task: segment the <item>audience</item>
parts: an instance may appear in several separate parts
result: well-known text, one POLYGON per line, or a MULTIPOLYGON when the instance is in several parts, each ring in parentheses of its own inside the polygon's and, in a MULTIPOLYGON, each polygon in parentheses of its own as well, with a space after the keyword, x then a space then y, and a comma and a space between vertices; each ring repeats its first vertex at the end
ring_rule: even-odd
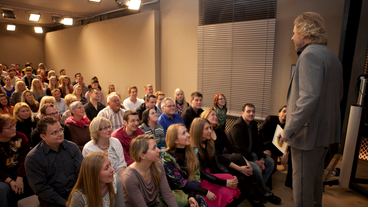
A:
POLYGON ((71 84, 70 78, 68 76, 64 75, 63 75, 59 77, 60 86, 61 90, 64 97, 68 94, 72 93, 73 91, 73 86, 71 84))
POLYGON ((239 152, 248 160, 253 170, 253 173, 257 180, 262 186, 263 190, 270 193, 270 188, 266 186, 267 181, 271 176, 274 164, 274 160, 263 153, 263 144, 262 140, 258 136, 258 132, 257 123, 254 119, 255 115, 255 107, 253 104, 247 103, 242 108, 241 116, 237 119, 229 131, 228 137, 230 142, 235 148, 239 152))
POLYGON ((37 101, 40 102, 41 98, 46 95, 46 91, 42 85, 40 79, 35 78, 34 80, 33 78, 31 90, 35 95, 37 101))
POLYGON ((194 119, 195 118, 199 117, 203 111, 202 106, 202 102, 203 96, 201 93, 197 92, 193 92, 191 95, 191 102, 190 100, 191 105, 185 109, 181 115, 181 117, 183 120, 188 130, 190 130, 191 124, 194 119))
POLYGON ((113 174, 114 170, 107 155, 103 153, 99 152, 93 152, 84 157, 82 162, 79 175, 75 185, 72 190, 68 199, 68 203, 70 207, 85 206, 102 206, 125 207, 123 187, 122 184, 121 179, 113 174))
POLYGON ((76 76, 76 84, 73 85, 73 89, 75 89, 77 85, 81 86, 82 92, 84 94, 88 92, 88 87, 84 84, 83 80, 84 82, 84 79, 82 75, 80 74, 76 76))
POLYGON ((8 70, 8 77, 9 77, 11 81, 11 85, 14 86, 15 86, 16 82, 19 80, 20 80, 16 75, 16 70, 14 68, 10 68, 12 69, 8 70))
POLYGON ((111 136, 118 139, 121 143, 124 151, 124 157, 126 162, 128 166, 133 163, 133 161, 130 156, 130 144, 133 139, 140 135, 144 134, 143 129, 142 131, 139 127, 138 129, 139 124, 139 120, 138 115, 136 111, 129 110, 124 113, 123 118, 124 126, 114 131, 113 132, 111 136))
POLYGON ((37 125, 37 128, 43 141, 42 141, 30 151, 26 158, 25 163, 26 172, 29 179, 29 183, 36 195, 38 196, 41 206, 67 206, 67 200, 71 191, 77 180, 81 164, 83 157, 79 149, 75 143, 65 140, 64 139, 64 130, 56 118, 46 117, 40 120, 37 125))
MULTIPOLYGON (((18 81, 15 86, 15 90, 12 94, 10 98, 10 102, 13 107, 16 103, 21 102, 21 98, 23 93, 26 89, 26 86, 24 82, 22 81, 18 81)), ((35 99, 35 96, 32 92, 32 94, 34 97, 35 99)))
POLYGON ((76 96, 72 94, 68 94, 65 98, 64 101, 65 99, 65 104, 67 105, 68 109, 69 110, 65 111, 61 118, 61 123, 63 123, 64 124, 66 119, 71 116, 70 108, 69 108, 71 103, 76 102, 74 101, 78 101, 77 100, 76 96))
MULTIPOLYGON (((48 88, 48 85, 45 81, 44 83, 44 78, 40 75, 36 75, 35 78, 40 80, 41 82, 41 84, 44 89, 48 88)), ((46 77, 45 77, 46 79, 48 78, 46 77)))
POLYGON ((225 96, 222 94, 216 94, 214 98, 213 104, 214 106, 214 110, 216 111, 218 120, 219 127, 223 130, 225 130, 226 124, 227 108, 226 106, 227 102, 225 96))
MULTIPOLYGON (((54 104, 50 103, 45 103, 44 105, 40 106, 40 115, 39 119, 45 118, 46 117, 50 117, 56 119, 59 123, 60 119, 60 116, 54 104)), ((42 140, 39 132, 37 127, 31 134, 31 147, 34 147, 42 140)), ((70 140, 70 136, 71 137, 69 128, 65 125, 61 123, 61 125, 64 130, 64 139, 70 140)))
POLYGON ((102 89, 100 85, 99 84, 98 78, 95 76, 93 78, 92 76, 91 83, 92 84, 88 85, 88 89, 95 87, 99 89, 101 92, 102 89), (93 86, 92 85, 93 83, 97 83, 97 85, 93 86))
POLYGON ((62 75, 66 76, 67 74, 66 75, 66 70, 65 69, 61 69, 60 71, 60 75, 62 75))
POLYGON ((148 84, 144 86, 144 90, 145 96, 144 95, 143 100, 145 100, 146 96, 154 94, 153 93, 153 86, 150 84, 148 84))
POLYGON ((36 113, 39 109, 39 102, 35 100, 34 93, 29 90, 25 90, 22 95, 21 102, 23 102, 27 104, 30 108, 32 112, 36 113))
POLYGON ((203 118, 195 118, 192 123, 190 134, 190 141, 192 146, 198 148, 199 155, 201 183, 200 186, 203 188, 208 190, 209 195, 204 197, 209 207, 212 206, 224 206, 229 205, 236 206, 242 201, 237 199, 240 195, 240 190, 237 188, 238 184, 238 180, 236 176, 231 175, 229 169, 220 163, 215 150, 214 142, 211 137, 211 127, 209 121, 203 118))
POLYGON ((52 96, 44 96, 41 100, 39 106, 38 115, 37 113, 37 118, 41 119, 42 118, 41 111, 42 107, 46 104, 51 104, 55 105, 55 98, 52 96))
POLYGON ((114 92, 112 93, 107 98, 107 104, 108 106, 101 110, 97 115, 97 117, 104 117, 108 119, 111 123, 112 131, 114 131, 124 126, 123 117, 125 110, 121 108, 121 104, 119 96, 115 93, 114 92))
POLYGON ((57 80, 57 78, 56 74, 54 70, 49 70, 47 74, 47 79, 48 80, 44 81, 50 85, 50 78, 54 76, 56 78, 57 80))
POLYGON ((89 141, 90 141, 90 136, 89 125, 90 121, 85 114, 85 110, 81 102, 75 101, 70 106, 70 111, 72 115, 66 119, 65 124, 69 129, 71 134, 70 139, 72 142, 76 143, 80 150, 82 151, 85 144, 89 141))
POLYGON ((111 137, 112 130, 111 129, 111 124, 109 120, 103 117, 96 117, 90 124, 89 128, 91 136, 91 140, 87 143, 85 145, 82 152, 83 157, 92 152, 102 152, 107 154, 113 168, 116 174, 122 179, 122 174, 126 168, 127 164, 124 157, 124 153, 123 148, 121 144, 118 139, 111 137))
POLYGON ((108 90, 108 94, 106 96, 106 101, 108 97, 111 93, 116 92, 115 87, 114 85, 109 85, 108 90))
POLYGON ((156 105, 158 117, 160 117, 163 112, 162 113, 161 103, 164 98, 165 98, 165 94, 161 91, 157 91, 155 94, 156 98, 156 103, 157 101, 156 105))
POLYGON ((58 111, 61 116, 64 112, 68 110, 68 106, 65 104, 65 100, 62 98, 61 97, 61 93, 59 89, 55 89, 52 91, 52 95, 55 99, 55 105, 58 110, 58 111))
MULTIPOLYGON (((89 90, 92 88, 98 89, 99 95, 100 93, 98 101, 99 102, 105 106, 105 99, 103 94, 100 88, 99 83, 97 80, 93 80, 89 88, 89 90)), ((85 96, 88 101, 90 100, 89 94, 90 95, 88 91, 86 94, 85 92, 85 96)))
POLYGON ((8 114, 12 117, 13 117, 13 113, 14 107, 10 105, 10 103, 9 99, 6 94, 2 93, 0 93, 0 114, 8 114))
MULTIPOLYGON (((60 91, 61 92, 61 90, 57 81, 57 78, 55 76, 51 76, 49 79, 49 85, 47 89, 46 88, 46 93, 48 96, 52 96, 52 91, 55 89, 59 89, 60 91)), ((64 98, 64 94, 63 96, 62 92, 60 96, 60 97, 64 98)))
POLYGON ((31 134, 32 132, 36 127, 38 120, 38 119, 33 117, 33 114, 31 108, 26 103, 20 102, 21 103, 17 103, 14 108, 13 117, 17 120, 16 125, 16 131, 20 132, 27 136, 27 137, 30 142, 31 138, 31 134))
POLYGON ((75 79, 72 83, 73 86, 77 84, 77 79, 78 75, 81 75, 81 73, 76 73, 75 75, 75 79))
POLYGON ((83 86, 77 85, 76 84, 73 90, 73 95, 75 95, 77 99, 77 101, 79 101, 84 105, 88 102, 86 98, 85 99, 84 95, 82 87, 83 86))
POLYGON ((138 90, 136 86, 132 86, 128 88, 129 98, 128 98, 123 101, 123 105, 126 110, 136 110, 143 102, 144 104, 144 100, 137 98, 137 96, 138 90))
POLYGON ((88 103, 84 105, 85 112, 89 120, 92 121, 97 115, 101 110, 105 108, 104 104, 103 104, 99 102, 100 98, 100 92, 98 88, 90 88, 88 93, 89 95, 89 101, 88 103))
POLYGON ((188 107, 189 107, 189 105, 186 101, 184 93, 180 88, 177 88, 174 93, 175 103, 176 107, 176 111, 175 112, 179 114, 180 116, 184 110, 188 107))
POLYGON ((145 109, 146 111, 146 108, 154 108, 156 112, 157 111, 156 104, 156 99, 155 95, 151 94, 145 96, 145 102, 140 105, 136 110, 136 111, 138 114, 140 121, 142 118, 142 114, 145 109))
POLYGON ((141 124, 139 128, 143 130, 145 134, 152 135, 154 135, 157 146, 162 152, 165 151, 166 147, 165 136, 163 128, 160 124, 157 123, 158 119, 158 116, 156 110, 152 108, 148 108, 143 112, 141 124))
POLYGON ((179 114, 175 113, 175 104, 173 99, 169 97, 167 97, 162 101, 161 106, 163 113, 159 118, 158 121, 159 124, 163 127, 165 135, 166 135, 166 131, 169 126, 173 124, 180 123, 184 124, 184 122, 180 116, 179 114))
POLYGON ((160 157, 159 155, 160 151, 157 147, 153 135, 141 135, 131 141, 131 150, 130 155, 135 162, 126 169, 123 173, 122 179, 124 190, 125 207, 144 206, 161 206, 158 202, 158 194, 163 197, 164 202, 171 207, 177 207, 178 205, 174 196, 169 187, 163 166, 160 162, 160 157))
POLYGON ((5 86, 3 86, 4 91, 5 89, 6 94, 10 99, 11 95, 15 90, 15 86, 13 85, 12 84, 10 77, 6 76, 8 77, 4 77, 5 86))
POLYGON ((205 207, 208 205, 202 196, 211 195, 208 191, 200 186, 201 179, 200 178, 200 168, 198 158, 198 149, 191 146, 190 136, 186 128, 183 124, 174 124, 168 128, 166 137, 167 149, 161 156, 161 160, 165 170, 169 185, 175 196, 178 204, 179 202, 183 206, 192 206, 205 207))
POLYGON ((30 145, 28 140, 26 136, 22 133, 16 131, 15 123, 17 123, 15 119, 6 114, 0 114, 0 146, 1 147, 0 154, 0 207, 10 207, 17 206, 17 201, 25 197, 32 195, 33 193, 29 186, 24 165, 24 160, 30 149, 30 145))

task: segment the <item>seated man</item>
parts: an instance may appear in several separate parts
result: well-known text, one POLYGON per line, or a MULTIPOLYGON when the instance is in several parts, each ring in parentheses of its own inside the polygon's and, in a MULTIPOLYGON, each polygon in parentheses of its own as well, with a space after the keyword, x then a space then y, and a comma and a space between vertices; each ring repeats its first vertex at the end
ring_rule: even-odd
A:
POLYGON ((31 88, 31 84, 33 79, 32 74, 32 69, 29 67, 27 67, 25 71, 25 76, 21 79, 26 85, 29 91, 31 88))
POLYGON ((150 84, 148 84, 144 86, 144 90, 145 96, 144 95, 143 100, 145 100, 146 96, 153 94, 153 86, 150 84))
POLYGON ((202 102, 203 96, 201 93, 197 92, 193 92, 191 95, 191 101, 190 99, 191 106, 187 107, 183 112, 181 115, 181 117, 183 120, 189 132, 191 124, 194 119, 195 118, 200 117, 200 116, 203 111, 202 106, 202 102))
POLYGON ((77 74, 79 75, 76 75, 76 82, 77 80, 76 84, 73 85, 73 91, 74 89, 77 85, 80 85, 82 87, 82 91, 84 91, 81 93, 86 94, 88 92, 88 88, 83 81, 84 81, 84 79, 82 75, 81 74, 77 74))
POLYGON ((159 117, 158 122, 163 127, 165 135, 166 137, 166 132, 169 126, 173 124, 180 123, 185 124, 184 122, 178 113, 175 113, 176 107, 175 103, 173 99, 169 97, 165 97, 161 103, 161 108, 163 112, 163 114, 159 117))
POLYGON ((79 149, 75 143, 65 140, 64 137, 63 129, 56 119, 49 117, 45 117, 40 120, 37 125, 37 129, 40 133, 42 140, 39 144, 30 151, 25 160, 25 167, 30 186, 38 197, 41 206, 67 206, 67 199, 78 178, 80 168, 83 157, 79 149))
POLYGON ((156 111, 159 117, 160 117, 163 112, 162 113, 161 103, 164 98, 165 98, 165 94, 161 91, 157 91, 155 94, 156 98, 156 103, 157 101, 156 105, 157 111, 156 111))
POLYGON ((99 102, 101 94, 100 95, 100 90, 97 88, 90 88, 88 93, 86 94, 89 94, 89 101, 88 103, 84 105, 85 113, 89 120, 92 121, 97 115, 101 110, 105 108, 104 104, 103 104, 99 102))
MULTIPOLYGON (((100 95, 98 101, 99 102, 105 106, 105 99, 103 94, 100 88, 99 89, 99 84, 98 80, 92 80, 90 87, 91 86, 89 89, 93 88, 97 88, 99 92, 100 95)), ((89 98, 90 94, 89 91, 85 93, 85 96, 88 102, 90 101, 90 96, 89 98)), ((91 119, 90 121, 92 121, 91 119)))
POLYGON ((107 98, 108 106, 101 110, 97 115, 97 117, 104 117, 108 119, 111 123, 112 132, 124 126, 123 119, 123 115, 125 111, 125 110, 121 108, 121 104, 119 96, 115 93, 111 93, 107 98))
POLYGON ((254 121, 255 113, 255 108, 253 104, 247 103, 242 108, 242 115, 235 122, 231 128, 228 133, 228 137, 230 142, 244 157, 250 164, 253 169, 253 173, 259 184, 260 183, 263 190, 267 192, 265 196, 270 202, 275 203, 279 203, 282 201, 271 193, 269 188, 265 185, 272 173, 274 162, 272 159, 263 153, 263 142, 258 136, 257 122, 254 121))
POLYGON ((157 111, 156 104, 156 99, 155 95, 150 94, 146 96, 145 97, 145 102, 140 105, 136 110, 136 111, 138 114, 140 120, 142 120, 142 115, 143 111, 144 111, 148 108, 155 108, 156 112, 157 111))
MULTIPOLYGON (((44 104, 40 110, 41 114, 41 118, 50 117, 54 118, 60 122, 61 119, 58 111, 54 104, 44 104)), ((40 134, 37 129, 34 129, 31 134, 31 148, 35 147, 38 143, 42 141, 40 134)), ((70 140, 71 134, 69 129, 64 123, 60 123, 62 127, 64 130, 64 139, 69 140, 70 140)))
POLYGON ((81 76, 81 73, 76 73, 75 76, 75 80, 71 83, 73 86, 77 84, 78 83, 77 78, 80 74, 81 76))
POLYGON ((134 161, 130 156, 130 146, 131 140, 135 138, 140 135, 145 134, 143 130, 139 128, 138 129, 139 124, 139 120, 137 112, 132 110, 129 110, 125 112, 123 117, 124 121, 124 126, 121 128, 114 131, 111 135, 111 137, 117 138, 121 143, 123 147, 124 155, 125 160, 128 166, 134 162, 134 161))
POLYGON ((129 98, 128 98, 123 101, 123 105, 126 110, 136 110, 143 102, 144 104, 144 100, 137 98, 137 96, 138 90, 136 86, 132 86, 128 88, 129 96, 129 98))
POLYGON ((53 89, 51 93, 52 95, 55 99, 55 105, 60 115, 61 115, 66 111, 68 110, 68 106, 65 104, 65 100, 62 98, 61 97, 61 93, 59 89, 53 89))
POLYGON ((16 86, 15 85, 18 80, 20 80, 16 75, 16 70, 13 68, 12 68, 8 70, 8 76, 10 77, 12 84, 12 86, 16 86))

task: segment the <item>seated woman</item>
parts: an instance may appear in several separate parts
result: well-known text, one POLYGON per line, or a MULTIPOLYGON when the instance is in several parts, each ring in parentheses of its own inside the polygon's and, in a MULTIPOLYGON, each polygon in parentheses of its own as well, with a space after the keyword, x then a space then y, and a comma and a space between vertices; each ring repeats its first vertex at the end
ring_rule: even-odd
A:
POLYGON ((5 86, 4 84, 3 88, 6 92, 6 94, 8 97, 9 98, 10 98, 12 94, 15 90, 15 86, 10 85, 12 84, 11 80, 9 76, 5 76, 7 77, 4 77, 3 81, 5 82, 5 86))
POLYGON ((71 103, 75 102, 76 100, 77 102, 76 96, 72 94, 68 94, 65 98, 64 101, 65 99, 65 104, 67 105, 68 109, 68 110, 63 113, 61 119, 61 123, 65 124, 66 119, 70 117, 71 116, 70 107, 71 103))
POLYGON ((41 75, 36 75, 35 78, 40 80, 40 82, 42 86, 44 89, 48 88, 48 83, 45 82, 45 81, 47 78, 47 77, 45 77, 46 79, 44 79, 41 75))
POLYGON ((157 161, 161 160, 159 155, 160 151, 157 147, 153 135, 140 135, 131 141, 130 152, 130 156, 135 162, 128 167, 126 169, 123 174, 123 179, 122 179, 124 190, 125 205, 128 207, 139 206, 150 206, 158 207, 162 206, 157 200, 159 192, 167 205, 171 207, 176 207, 178 206, 174 196, 169 187, 162 164, 157 161))
MULTIPOLYGON (((51 92, 55 89, 59 89, 61 92, 61 88, 60 90, 59 85, 55 76, 51 76, 49 79, 49 84, 47 90, 46 88, 46 93, 48 96, 52 96, 52 93, 51 92)), ((61 98, 64 98, 63 94, 61 94, 61 98)))
POLYGON ((158 119, 158 115, 155 109, 154 108, 150 109, 148 107, 142 114, 142 121, 140 126, 138 127, 141 129, 146 133, 144 134, 152 135, 152 133, 155 137, 156 142, 157 146, 162 152, 165 151, 166 147, 165 136, 163 128, 158 122, 157 124, 158 119))
POLYGON ((36 100, 39 102, 40 101, 42 97, 46 95, 46 91, 43 87, 40 80, 36 78, 32 80, 32 84, 31 91, 35 94, 36 98, 36 100))
POLYGON ((77 144, 80 150, 82 151, 85 144, 89 141, 90 141, 89 120, 85 114, 85 110, 81 102, 74 102, 70 105, 70 109, 72 116, 66 119, 65 123, 68 127, 70 131, 71 135, 71 141, 77 144))
POLYGON ((70 78, 67 76, 60 76, 59 80, 60 86, 62 93, 62 94, 64 97, 68 94, 71 94, 73 91, 73 86, 71 84, 70 78))
POLYGON ((201 114, 201 118, 207 119, 210 123, 214 133, 211 133, 211 137, 215 144, 215 151, 221 163, 222 164, 230 169, 230 172, 238 178, 239 184, 238 186, 241 192, 241 197, 237 200, 241 201, 246 198, 250 201, 251 205, 255 207, 260 207, 264 206, 262 200, 265 193, 258 184, 256 180, 253 176, 253 170, 251 166, 245 158, 239 153, 224 153, 225 149, 227 149, 232 152, 236 151, 228 139, 223 129, 219 127, 216 110, 212 108, 206 110, 201 114))
POLYGON ((216 94, 214 98, 213 105, 214 103, 214 110, 216 111, 218 120, 219 128, 220 126, 222 130, 225 130, 226 124, 227 108, 226 106, 227 102, 225 96, 222 94, 216 94))
POLYGON ((174 93, 176 107, 176 111, 174 111, 180 115, 181 115, 184 110, 188 107, 189 107, 189 105, 186 101, 185 96, 183 90, 182 90, 179 88, 177 88, 174 93))
MULTIPOLYGON (((15 90, 12 94, 10 98, 10 102, 13 107, 16 103, 21 102, 21 98, 23 93, 26 89, 26 84, 22 81, 17 81, 16 85, 15 86, 15 90)), ((33 95, 34 97, 34 94, 33 95)))
POLYGON ((55 98, 52 96, 44 96, 41 100, 39 106, 39 108, 38 113, 36 117, 39 119, 41 119, 42 118, 40 109, 44 106, 42 105, 48 104, 48 103, 56 105, 55 104, 55 98))
POLYGON ((16 128, 15 126, 16 120, 12 117, 6 114, 1 114, 0 117, 0 193, 0 207, 8 207, 17 206, 17 201, 33 194, 33 190, 29 187, 24 166, 24 161, 26 156, 30 150, 30 144, 26 136, 20 132, 16 132, 16 128))
POLYGON ((30 107, 32 112, 37 112, 39 108, 39 102, 35 100, 35 99, 33 94, 34 93, 29 90, 25 90, 22 95, 22 97, 21 101, 25 103, 30 107))
POLYGON ((48 80, 44 81, 50 85, 50 81, 51 77, 55 76, 54 77, 56 78, 56 74, 54 70, 52 70, 52 69, 48 71, 47 75, 47 79, 48 80))
MULTIPOLYGON (((16 131, 20 132, 26 135, 29 141, 31 141, 31 134, 32 132, 36 127, 38 121, 39 120, 35 118, 34 119, 33 114, 30 108, 26 103, 22 102, 18 103, 17 103, 14 108, 13 117, 17 120, 16 127, 16 131)), ((30 146, 35 146, 31 144, 33 143, 29 143, 32 145, 30 146)))
MULTIPOLYGON (((107 100, 108 96, 113 92, 117 92, 115 91, 115 87, 112 83, 112 85, 109 85, 108 89, 108 93, 105 97, 105 100, 107 100)), ((121 100, 121 97, 120 98, 121 100)), ((106 102, 107 104, 107 101, 106 102)))
POLYGON ((210 196, 204 198, 209 206, 226 206, 228 205, 235 206, 240 203, 237 199, 240 195, 240 191, 237 187, 238 183, 238 180, 236 176, 231 175, 229 169, 219 162, 219 160, 215 152, 214 142, 211 137, 212 130, 209 121, 203 118, 195 118, 192 123, 190 129, 190 137, 192 146, 198 148, 201 173, 201 182, 200 186, 205 189, 206 189, 214 194, 210 196))
POLYGON ((10 105, 10 103, 9 99, 6 94, 2 93, 0 93, 0 114, 8 114, 12 117, 13 117, 13 113, 14 107, 10 105))
POLYGON ((111 165, 110 161, 107 155, 101 152, 93 152, 84 157, 82 163, 77 181, 71 192, 67 203, 69 207, 101 206, 116 207, 125 207, 124 196, 122 183, 119 177, 114 175, 114 170, 111 165))
POLYGON ((162 155, 161 159, 165 170, 169 185, 174 194, 178 204, 180 207, 189 206, 199 206, 201 207, 208 206, 202 195, 207 195, 211 198, 213 193, 201 187, 200 186, 200 170, 198 158, 198 149, 190 146, 190 136, 186 128, 183 124, 173 124, 167 129, 166 136, 167 150, 162 155))
POLYGON ((123 148, 119 140, 115 138, 111 137, 112 130, 111 128, 111 124, 109 120, 103 117, 96 117, 91 121, 89 128, 92 140, 85 144, 82 153, 83 157, 92 152, 102 152, 107 153, 112 166, 116 174, 121 178, 123 173, 127 166, 124 156, 123 148))
POLYGON ((77 99, 77 101, 79 101, 84 105, 88 102, 86 98, 84 96, 82 86, 81 86, 77 84, 77 86, 76 84, 73 91, 73 95, 75 95, 77 99))

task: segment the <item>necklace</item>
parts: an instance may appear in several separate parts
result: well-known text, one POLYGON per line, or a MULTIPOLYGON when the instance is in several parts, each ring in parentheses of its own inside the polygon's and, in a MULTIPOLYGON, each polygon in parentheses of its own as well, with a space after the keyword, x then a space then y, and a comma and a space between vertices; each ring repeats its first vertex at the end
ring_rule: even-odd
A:
POLYGON ((107 147, 104 148, 99 145, 100 144, 96 143, 97 145, 100 149, 105 150, 109 148, 109 141, 107 147))

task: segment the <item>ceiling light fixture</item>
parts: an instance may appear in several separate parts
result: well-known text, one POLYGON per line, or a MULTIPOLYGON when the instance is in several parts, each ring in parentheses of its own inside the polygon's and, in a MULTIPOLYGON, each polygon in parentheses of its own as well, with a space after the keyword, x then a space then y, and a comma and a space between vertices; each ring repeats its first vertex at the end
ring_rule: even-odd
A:
POLYGON ((14 10, 13 9, 5 8, 1 8, 1 12, 3 17, 5 18, 9 18, 14 19, 16 18, 14 12, 14 10))
POLYGON ((101 2, 101 0, 87 0, 90 2, 101 2))
POLYGON ((129 0, 128 2, 121 0, 115 0, 118 5, 122 8, 126 8, 134 10, 139 10, 141 4, 141 0, 129 0))
POLYGON ((42 27, 34 27, 35 33, 43 33, 43 31, 42 27))
POLYGON ((31 13, 29 16, 29 21, 34 21, 38 22, 40 20, 40 16, 42 15, 35 13, 31 13))
POLYGON ((16 26, 11 24, 8 24, 7 26, 7 30, 10 31, 15 31, 16 26))
POLYGON ((67 25, 73 25, 73 18, 65 18, 62 20, 62 24, 67 25))

